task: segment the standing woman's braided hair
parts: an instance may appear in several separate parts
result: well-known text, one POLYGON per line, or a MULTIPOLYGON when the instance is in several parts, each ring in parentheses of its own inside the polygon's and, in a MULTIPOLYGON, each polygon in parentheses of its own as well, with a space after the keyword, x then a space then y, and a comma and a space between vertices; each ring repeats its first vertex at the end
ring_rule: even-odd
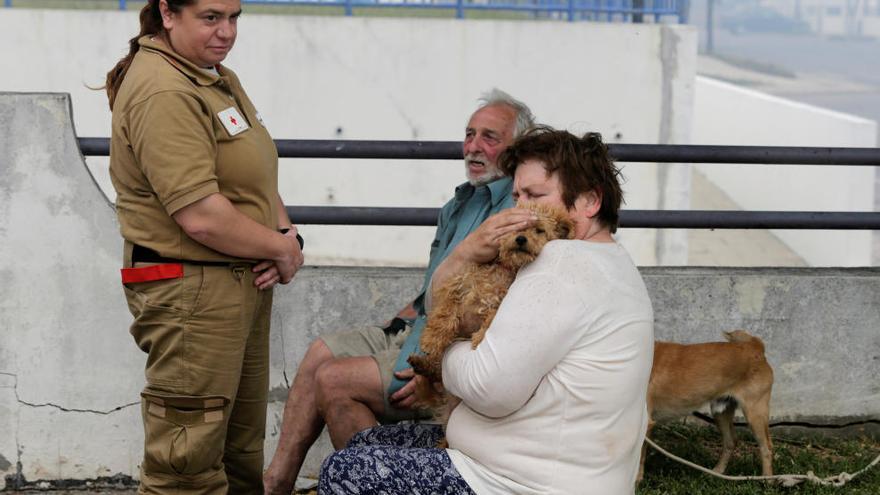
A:
MULTIPOLYGON (((163 23, 159 6, 160 0, 149 0, 140 12, 140 33, 129 40, 129 53, 118 62, 107 74, 105 86, 111 111, 119 88, 135 55, 140 48, 138 41, 142 36, 159 34, 163 32, 163 23)), ((195 3, 197 0, 166 0, 169 8, 172 12, 177 13, 185 6, 195 3)))
POLYGON ((572 208, 580 195, 592 191, 601 193, 602 203, 596 218, 615 233, 619 222, 619 210, 623 200, 620 170, 616 167, 600 134, 595 132, 588 132, 582 137, 578 137, 567 131, 554 129, 548 126, 538 126, 520 137, 499 156, 499 165, 506 175, 513 176, 517 167, 526 160, 536 159, 542 162, 547 174, 558 173, 562 189, 562 199, 567 208, 572 208))

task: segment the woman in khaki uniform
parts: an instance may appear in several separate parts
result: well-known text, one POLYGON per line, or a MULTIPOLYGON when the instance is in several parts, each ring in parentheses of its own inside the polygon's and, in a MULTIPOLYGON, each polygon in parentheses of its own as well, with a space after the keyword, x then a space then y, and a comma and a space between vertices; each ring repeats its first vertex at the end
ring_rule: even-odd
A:
POLYGON ((117 197, 117 213, 125 245, 122 283, 134 321, 130 330, 138 346, 148 354, 141 404, 146 438, 139 493, 262 494, 263 446, 268 386, 268 339, 273 285, 290 281, 303 262, 301 239, 290 222, 277 191, 277 150, 234 73, 221 64, 235 42, 241 0, 150 0, 140 13, 141 32, 130 40, 130 52, 108 74, 106 87, 113 116, 110 170, 117 197))

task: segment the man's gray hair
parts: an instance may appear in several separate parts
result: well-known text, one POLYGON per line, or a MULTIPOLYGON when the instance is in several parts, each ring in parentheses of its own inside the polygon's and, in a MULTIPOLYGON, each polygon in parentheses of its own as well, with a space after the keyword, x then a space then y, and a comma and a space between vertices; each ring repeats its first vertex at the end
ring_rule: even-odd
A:
POLYGON ((516 113, 516 119, 513 138, 519 137, 535 125, 535 119, 531 111, 527 105, 513 97, 507 93, 497 88, 493 88, 489 91, 482 94, 479 101, 481 102, 479 108, 497 105, 504 105, 513 109, 516 113))

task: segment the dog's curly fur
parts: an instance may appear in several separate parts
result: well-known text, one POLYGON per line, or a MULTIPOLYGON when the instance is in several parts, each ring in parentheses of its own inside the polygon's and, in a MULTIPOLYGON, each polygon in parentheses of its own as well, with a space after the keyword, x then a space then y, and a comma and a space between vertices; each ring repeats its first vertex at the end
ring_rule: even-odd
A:
MULTIPOLYGON (((427 377, 429 382, 438 383, 442 381, 441 361, 444 351, 455 340, 470 339, 474 349, 481 342, 511 284, 514 280, 519 269, 534 260, 548 241, 572 238, 574 226, 566 211, 539 204, 529 204, 521 206, 535 212, 538 217, 536 224, 527 230, 509 234, 502 238, 498 257, 494 261, 484 264, 469 264, 442 285, 434 295, 433 306, 420 339, 420 347, 424 355, 412 355, 407 359, 417 374, 427 377)), ((447 403, 446 398, 431 385, 426 384, 416 392, 420 406, 437 410, 447 403)), ((446 412, 452 411, 448 406, 446 412)))

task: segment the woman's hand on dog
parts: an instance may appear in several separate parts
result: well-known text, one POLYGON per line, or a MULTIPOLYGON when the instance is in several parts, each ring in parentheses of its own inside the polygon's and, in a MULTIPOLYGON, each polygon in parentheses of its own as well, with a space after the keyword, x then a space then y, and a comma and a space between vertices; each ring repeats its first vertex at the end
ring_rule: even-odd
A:
POLYGON ((481 264, 490 262, 496 258, 499 252, 501 238, 512 232, 524 230, 533 225, 538 219, 535 212, 521 208, 508 208, 488 218, 476 229, 464 239, 453 252, 466 262, 472 262, 481 264))
POLYGON ((522 208, 508 208, 488 218, 476 229, 463 239, 455 249, 444 260, 436 269, 431 280, 432 293, 435 288, 441 287, 444 281, 460 271, 462 267, 469 263, 476 263, 480 264, 490 262, 498 256, 501 238, 512 232, 524 230, 534 225, 538 218, 536 213, 530 210, 522 208))

